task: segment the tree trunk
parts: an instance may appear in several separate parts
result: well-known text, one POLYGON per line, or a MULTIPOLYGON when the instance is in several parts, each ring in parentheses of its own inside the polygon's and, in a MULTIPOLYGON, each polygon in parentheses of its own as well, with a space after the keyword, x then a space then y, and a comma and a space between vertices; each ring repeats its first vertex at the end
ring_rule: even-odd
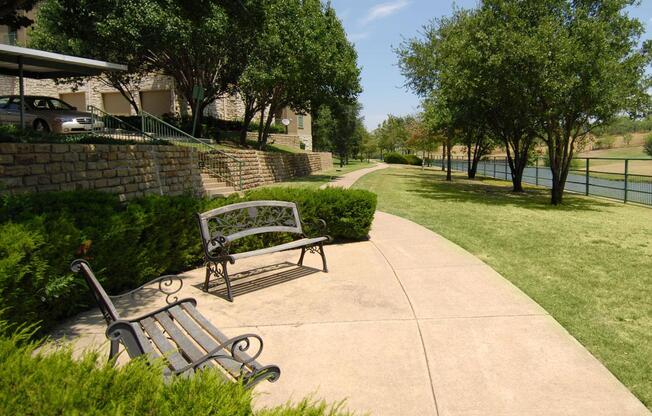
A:
POLYGON ((452 168, 451 155, 451 151, 452 145, 451 147, 450 137, 446 147, 447 151, 447 171, 446 180, 448 181, 452 181, 452 168))
POLYGON ((442 161, 441 170, 444 171, 445 171, 445 164, 444 164, 446 157, 446 143, 445 141, 442 145, 442 161))
POLYGON ((260 119, 258 129, 258 137, 257 139, 259 148, 262 142, 263 133, 263 129, 265 117, 265 108, 262 108, 260 114, 260 119))
POLYGON ((508 163, 511 173, 511 177, 513 185, 512 192, 524 192, 522 184, 522 179, 524 170, 527 166, 527 158, 529 151, 529 144, 532 140, 528 140, 527 144, 520 148, 520 141, 515 141, 516 145, 512 148, 509 141, 505 141, 508 163))

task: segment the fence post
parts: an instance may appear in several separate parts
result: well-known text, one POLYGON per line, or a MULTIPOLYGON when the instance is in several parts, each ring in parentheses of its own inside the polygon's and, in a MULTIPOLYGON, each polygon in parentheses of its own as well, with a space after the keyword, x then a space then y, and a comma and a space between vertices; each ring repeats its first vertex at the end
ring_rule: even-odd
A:
POLYGON ((628 175, 629 159, 625 159, 625 166, 624 195, 624 203, 627 203, 628 201, 628 175))
POLYGON ((496 159, 497 161, 496 157, 494 157, 493 164, 493 178, 496 179, 496 159))
POLYGON ((483 164, 484 175, 486 178, 487 174, 486 169, 487 171, 486 164, 486 160, 482 162, 483 164))
POLYGON ((586 187, 585 192, 586 196, 588 196, 590 192, 590 158, 586 158, 586 164, 585 168, 586 170, 585 175, 586 187))
POLYGON ((539 184, 539 158, 538 156, 535 160, 535 185, 538 186, 539 184))
POLYGON ((140 112, 141 118, 141 132, 144 133, 145 133, 145 117, 143 112, 142 111, 140 112))

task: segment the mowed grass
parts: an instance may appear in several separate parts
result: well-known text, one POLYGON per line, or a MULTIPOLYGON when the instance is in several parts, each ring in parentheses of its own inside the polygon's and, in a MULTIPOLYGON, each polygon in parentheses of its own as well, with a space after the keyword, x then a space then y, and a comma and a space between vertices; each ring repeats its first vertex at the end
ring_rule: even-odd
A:
POLYGON ((340 168, 338 160, 334 160, 334 165, 332 169, 322 171, 315 174, 303 177, 299 177, 289 181, 276 183, 269 186, 284 186, 293 187, 316 188, 338 178, 343 175, 354 171, 371 167, 375 165, 374 163, 370 162, 355 160, 349 160, 349 164, 340 168))
POLYGON ((409 219, 434 231, 476 255, 521 289, 544 308, 593 354, 607 366, 648 408, 652 409, 652 209, 567 194, 563 207, 549 206, 549 190, 528 187, 525 194, 511 194, 509 182, 490 180, 467 181, 462 174, 455 174, 453 183, 447 183, 441 171, 410 168, 392 168, 372 173, 360 179, 354 186, 378 193, 378 209, 409 219))

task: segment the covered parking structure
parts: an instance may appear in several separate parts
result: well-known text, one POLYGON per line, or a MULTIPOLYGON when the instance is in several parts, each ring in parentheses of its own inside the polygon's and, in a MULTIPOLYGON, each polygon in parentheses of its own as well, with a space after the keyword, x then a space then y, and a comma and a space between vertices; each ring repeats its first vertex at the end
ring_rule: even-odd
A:
POLYGON ((19 77, 20 111, 20 127, 25 128, 24 103, 24 78, 43 79, 51 79, 92 76, 96 76, 106 72, 112 72, 127 71, 127 66, 119 64, 38 50, 29 48, 0 44, 0 74, 19 77))

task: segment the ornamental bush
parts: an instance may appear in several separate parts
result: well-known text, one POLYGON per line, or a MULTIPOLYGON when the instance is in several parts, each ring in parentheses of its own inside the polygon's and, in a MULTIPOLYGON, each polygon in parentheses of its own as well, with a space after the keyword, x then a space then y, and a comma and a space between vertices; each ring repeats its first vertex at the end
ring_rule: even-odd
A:
POLYGON ((394 152, 389 152, 384 155, 384 162, 390 164, 409 164, 408 161, 404 155, 394 152))
POLYGON ((166 381, 163 377, 161 365, 149 365, 142 359, 131 360, 127 365, 117 368, 105 362, 105 357, 92 352, 84 354, 80 359, 74 359, 70 348, 63 348, 47 345, 39 350, 42 344, 32 341, 28 330, 9 331, 4 323, 0 323, 0 331, 5 332, 0 337, 0 383, 3 387, 0 391, 0 415, 155 415, 159 416, 178 415, 250 416, 256 414, 262 416, 288 416, 297 415, 328 416, 348 415, 340 407, 305 400, 298 404, 262 410, 254 413, 251 405, 252 393, 236 383, 226 382, 216 370, 211 369, 198 372, 192 377, 176 377, 166 381))
POLYGON ((423 161, 422 160, 422 159, 413 154, 408 154, 410 155, 405 155, 405 158, 408 163, 408 164, 416 166, 421 166, 423 161))
MULTIPOLYGON (((3 197, 0 201, 0 296, 6 309, 0 312, 0 318, 19 324, 40 322, 43 331, 49 330, 59 321, 94 305, 83 278, 69 271, 69 263, 79 256, 90 261, 98 278, 109 293, 116 294, 136 287, 160 275, 181 272, 200 266, 202 262, 202 250, 195 213, 232 203, 258 199, 295 201, 306 223, 306 233, 323 232, 309 225, 315 218, 322 218, 328 223, 325 232, 338 241, 366 239, 376 206, 376 195, 365 191, 339 189, 315 190, 273 187, 247 192, 243 199, 237 196, 212 200, 183 196, 176 197, 152 196, 121 203, 115 195, 91 191, 30 194, 3 197)), ((233 253, 288 241, 294 237, 284 234, 249 236, 233 246, 233 253)))
POLYGON ((652 135, 651 135, 647 137, 644 144, 644 151, 647 155, 652 156, 652 135))

